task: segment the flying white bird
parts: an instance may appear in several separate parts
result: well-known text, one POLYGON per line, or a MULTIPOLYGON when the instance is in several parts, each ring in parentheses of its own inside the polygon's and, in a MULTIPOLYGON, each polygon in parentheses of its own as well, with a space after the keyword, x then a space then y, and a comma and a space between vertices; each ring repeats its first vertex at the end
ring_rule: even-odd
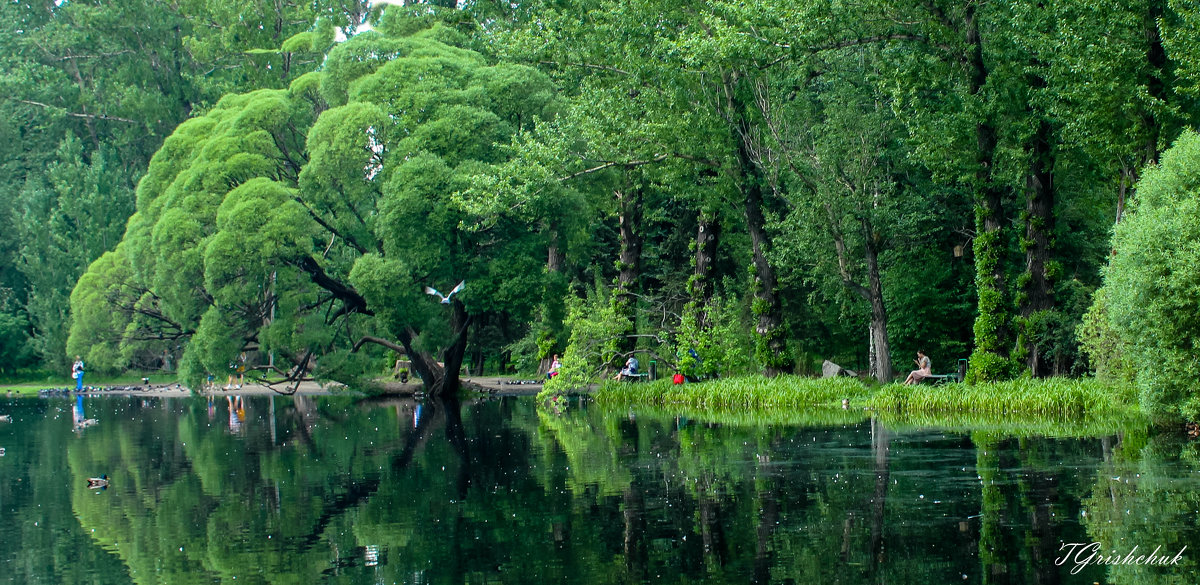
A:
POLYGON ((448 294, 443 295, 435 289, 427 286, 424 290, 428 294, 439 297, 441 300, 441 304, 449 304, 451 297, 465 288, 465 280, 458 283, 448 294))

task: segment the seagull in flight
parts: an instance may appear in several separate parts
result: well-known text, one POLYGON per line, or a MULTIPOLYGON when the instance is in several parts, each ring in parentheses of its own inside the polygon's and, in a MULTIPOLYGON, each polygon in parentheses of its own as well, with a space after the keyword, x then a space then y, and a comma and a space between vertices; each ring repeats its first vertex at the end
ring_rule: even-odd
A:
POLYGON ((442 295, 440 292, 433 288, 428 286, 425 287, 425 293, 441 298, 441 304, 449 304, 451 301, 451 297, 465 288, 465 280, 458 283, 447 295, 442 295))

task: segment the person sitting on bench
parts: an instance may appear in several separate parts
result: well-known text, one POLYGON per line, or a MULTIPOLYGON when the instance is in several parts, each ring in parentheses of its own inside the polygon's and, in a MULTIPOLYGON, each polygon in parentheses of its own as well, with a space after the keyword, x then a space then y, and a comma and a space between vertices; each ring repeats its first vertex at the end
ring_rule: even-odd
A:
POLYGON ((931 362, 928 356, 926 356, 922 350, 917 352, 918 359, 915 361, 918 366, 918 370, 911 371, 904 383, 906 384, 917 384, 923 379, 932 376, 931 367, 931 362))
POLYGON ((626 362, 624 367, 621 371, 617 373, 614 379, 620 381, 626 378, 638 376, 638 360, 631 355, 626 362))

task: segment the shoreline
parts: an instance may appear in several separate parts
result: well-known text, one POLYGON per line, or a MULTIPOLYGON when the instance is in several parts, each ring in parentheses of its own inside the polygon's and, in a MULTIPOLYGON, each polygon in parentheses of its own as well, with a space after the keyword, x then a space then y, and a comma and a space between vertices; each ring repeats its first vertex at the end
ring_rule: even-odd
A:
MULTIPOLYGON (((203 396, 253 396, 276 395, 284 396, 299 395, 332 395, 342 392, 346 386, 335 382, 324 383, 306 381, 300 383, 294 393, 279 390, 290 388, 291 384, 277 384, 273 387, 263 384, 248 383, 237 389, 225 390, 222 386, 193 393, 189 388, 178 383, 139 385, 117 385, 88 387, 78 392, 72 387, 48 388, 31 391, 14 386, 0 389, 9 396, 66 397, 80 395, 89 397, 110 396, 185 397, 196 395, 203 396)), ((463 385, 476 387, 485 393, 503 396, 536 395, 543 388, 540 380, 522 379, 511 377, 465 377, 460 380, 463 385)), ((383 396, 414 396, 423 394, 423 385, 418 382, 401 383, 396 381, 384 381, 379 383, 383 396)))

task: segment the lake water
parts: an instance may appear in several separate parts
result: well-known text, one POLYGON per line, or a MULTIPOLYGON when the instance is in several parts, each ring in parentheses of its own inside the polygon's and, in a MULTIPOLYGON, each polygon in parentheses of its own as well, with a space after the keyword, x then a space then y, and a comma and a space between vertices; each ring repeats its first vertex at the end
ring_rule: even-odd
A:
POLYGON ((343 397, 250 397, 240 404, 223 396, 214 400, 105 397, 6 400, 0 407, 14 421, 0 424, 0 583, 276 584, 693 583, 1192 583, 1200 572, 1200 449, 1180 436, 1150 434, 1141 428, 1047 425, 1050 430, 917 427, 842 411, 764 420, 751 417, 702 420, 663 413, 614 411, 576 402, 558 412, 538 409, 532 397, 468 401, 456 406, 408 401, 359 401, 343 397), (1156 550, 1169 566, 1131 564, 1156 550), (1085 546, 1126 564, 1101 565, 1085 546), (107 489, 88 488, 87 478, 108 475, 107 489), (1039 438, 1043 434, 1088 436, 1039 438))

